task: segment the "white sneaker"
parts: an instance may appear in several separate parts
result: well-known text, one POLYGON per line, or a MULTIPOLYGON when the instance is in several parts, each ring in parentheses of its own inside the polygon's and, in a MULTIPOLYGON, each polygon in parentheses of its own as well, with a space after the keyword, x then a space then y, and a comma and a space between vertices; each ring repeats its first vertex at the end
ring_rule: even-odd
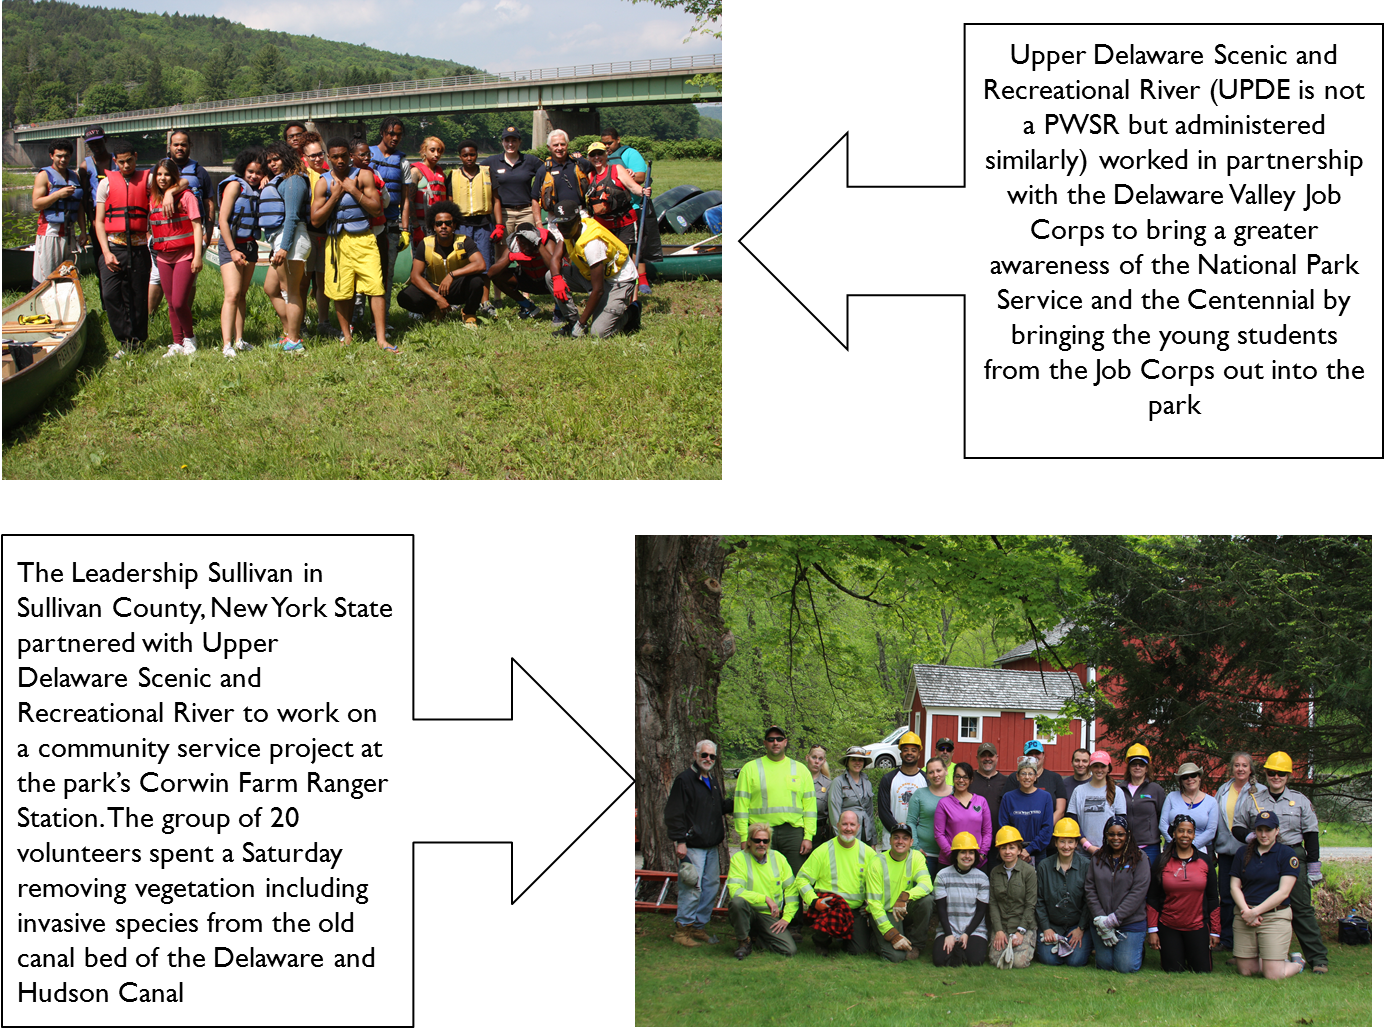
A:
POLYGON ((185 351, 181 343, 172 343, 163 357, 165 358, 183 354, 185 351))
POLYGON ((238 339, 235 344, 235 349, 243 351, 249 348, 250 344, 243 339, 238 339))
POLYGON ((197 348, 196 344, 192 338, 185 338, 180 348, 181 352, 187 355, 191 355, 195 353, 197 348))
POLYGON ((226 357, 236 357, 236 351, 231 343, 225 343, 222 349, 222 354, 226 357))

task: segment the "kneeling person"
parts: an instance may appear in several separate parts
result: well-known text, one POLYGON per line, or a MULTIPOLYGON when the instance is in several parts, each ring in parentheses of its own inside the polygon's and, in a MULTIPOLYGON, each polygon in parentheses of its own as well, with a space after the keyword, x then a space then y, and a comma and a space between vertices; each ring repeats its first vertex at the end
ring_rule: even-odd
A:
POLYGON ((738 941, 733 957, 743 961, 751 952, 755 938, 768 950, 788 956, 795 955, 796 945, 788 928, 799 907, 792 871, 785 857, 770 849, 771 827, 765 823, 751 824, 742 854, 731 856, 728 878, 730 924, 738 941))
POLYGON ((409 284, 397 296, 398 303, 403 309, 419 314, 432 313, 437 316, 445 315, 451 306, 462 306, 465 326, 477 327, 476 314, 482 298, 487 269, 484 257, 470 237, 455 233, 461 221, 459 209, 452 201, 439 201, 429 208, 427 216, 433 233, 415 246, 409 284))
POLYGON ((1019 859, 1024 851, 1024 840, 1016 828, 1007 824, 997 832, 996 839, 1000 860, 989 872, 989 922, 993 938, 989 955, 992 965, 1001 968, 1025 968, 1032 962, 1036 943, 1037 874, 1032 865, 1019 859))
POLYGON ((563 244, 547 229, 538 230, 529 223, 524 223, 514 232, 507 249, 489 269, 490 280, 498 287, 499 291, 515 300, 521 308, 519 318, 530 319, 540 316, 540 309, 525 295, 546 291, 548 280, 564 284, 562 268, 563 244))
POLYGON ((879 854, 870 866, 867 878, 867 909, 880 934, 877 939, 879 955, 891 962, 916 959, 929 943, 927 932, 934 906, 933 885, 925 855, 912 847, 912 828, 900 824, 891 834, 889 852, 879 854))
POLYGON ((563 279, 550 282, 557 301, 557 312, 568 321, 555 335, 583 336, 587 324, 592 335, 603 337, 611 336, 624 327, 635 293, 638 273, 625 245, 595 220, 581 218, 578 205, 561 201, 555 205, 551 222, 563 238, 570 265, 565 268, 563 279), (581 313, 569 298, 569 289, 590 294, 581 313))
POLYGON ((796 882, 806 913, 813 926, 812 937, 817 955, 829 956, 829 943, 834 939, 844 939, 849 955, 868 953, 872 942, 864 910, 868 867, 878 859, 873 850, 858 838, 859 820, 855 811, 845 810, 837 824, 837 836, 816 849, 808 856, 797 875, 796 882))

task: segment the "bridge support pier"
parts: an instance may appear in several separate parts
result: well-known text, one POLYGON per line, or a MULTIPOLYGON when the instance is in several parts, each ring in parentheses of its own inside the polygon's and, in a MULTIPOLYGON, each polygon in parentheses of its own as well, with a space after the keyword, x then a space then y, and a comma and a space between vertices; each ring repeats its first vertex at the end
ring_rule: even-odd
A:
POLYGON ((166 133, 166 148, 169 137, 176 131, 186 132, 189 136, 191 158, 206 167, 223 165, 221 133, 217 131, 177 129, 166 133))
POLYGON ((4 164, 40 168, 49 165, 48 148, 51 141, 43 141, 19 142, 13 129, 4 133, 3 158, 4 164))
POLYGON ((549 133, 557 128, 563 130, 572 138, 582 135, 598 134, 600 130, 598 108, 551 108, 539 107, 533 113, 533 127, 532 134, 533 146, 543 147, 547 145, 549 133))

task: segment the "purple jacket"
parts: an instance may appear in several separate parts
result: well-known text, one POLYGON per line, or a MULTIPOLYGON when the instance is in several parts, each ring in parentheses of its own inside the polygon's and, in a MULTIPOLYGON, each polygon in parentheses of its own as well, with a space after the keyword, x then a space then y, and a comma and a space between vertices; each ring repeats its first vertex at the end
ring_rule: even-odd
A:
POLYGON ((967 804, 963 806, 954 793, 938 801, 934 819, 935 833, 940 851, 940 863, 944 866, 951 863, 951 841, 958 832, 966 831, 975 836, 983 854, 988 854, 993 844, 991 817, 987 802, 982 798, 970 793, 967 804))

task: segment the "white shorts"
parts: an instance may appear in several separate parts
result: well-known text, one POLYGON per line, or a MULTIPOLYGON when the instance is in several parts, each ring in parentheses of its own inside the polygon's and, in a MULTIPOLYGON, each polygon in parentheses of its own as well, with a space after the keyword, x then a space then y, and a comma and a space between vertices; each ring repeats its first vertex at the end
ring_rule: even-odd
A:
POLYGON ((282 239, 283 229, 273 231, 267 237, 271 254, 280 249, 285 249, 287 253, 287 259, 291 261, 307 261, 311 250, 311 246, 306 227, 303 222, 299 222, 287 246, 282 239))

